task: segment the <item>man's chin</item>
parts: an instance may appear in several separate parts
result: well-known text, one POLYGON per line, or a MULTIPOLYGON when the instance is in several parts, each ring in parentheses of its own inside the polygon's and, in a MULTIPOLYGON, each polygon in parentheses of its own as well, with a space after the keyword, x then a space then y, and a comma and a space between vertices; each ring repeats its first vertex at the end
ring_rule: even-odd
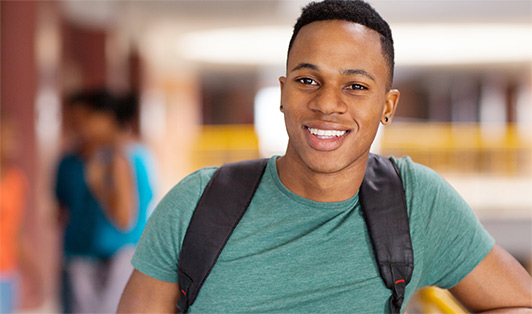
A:
POLYGON ((320 174, 337 174, 341 172, 355 167, 363 158, 364 167, 367 161, 363 154, 356 156, 340 156, 331 152, 323 153, 316 154, 312 154, 312 156, 302 156, 302 160, 308 168, 313 172, 320 174))
POLYGON ((331 174, 336 174, 348 168, 353 163, 350 161, 341 161, 336 158, 331 158, 323 159, 319 160, 310 160, 307 162, 305 162, 306 166, 314 173, 327 175, 328 174, 333 175, 331 174))

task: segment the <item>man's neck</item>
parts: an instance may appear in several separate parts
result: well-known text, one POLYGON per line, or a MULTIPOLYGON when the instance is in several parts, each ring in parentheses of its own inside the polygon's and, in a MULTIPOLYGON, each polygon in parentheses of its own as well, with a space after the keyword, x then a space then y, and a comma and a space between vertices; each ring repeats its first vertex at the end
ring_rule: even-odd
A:
POLYGON ((284 186, 294 193, 308 199, 319 202, 337 202, 346 200, 354 196, 357 192, 362 182, 365 173, 368 155, 365 154, 345 168, 337 172, 331 173, 323 173, 311 170, 296 154, 287 154, 277 159, 277 168, 280 179, 284 186))

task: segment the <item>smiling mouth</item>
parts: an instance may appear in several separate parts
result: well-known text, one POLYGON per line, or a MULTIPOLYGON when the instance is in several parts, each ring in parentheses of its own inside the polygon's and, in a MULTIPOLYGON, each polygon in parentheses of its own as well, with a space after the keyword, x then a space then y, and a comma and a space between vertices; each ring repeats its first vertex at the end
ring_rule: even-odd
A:
POLYGON ((341 137, 348 133, 350 131, 344 130, 327 130, 307 127, 308 132, 313 135, 319 138, 320 139, 332 139, 336 138, 341 137))

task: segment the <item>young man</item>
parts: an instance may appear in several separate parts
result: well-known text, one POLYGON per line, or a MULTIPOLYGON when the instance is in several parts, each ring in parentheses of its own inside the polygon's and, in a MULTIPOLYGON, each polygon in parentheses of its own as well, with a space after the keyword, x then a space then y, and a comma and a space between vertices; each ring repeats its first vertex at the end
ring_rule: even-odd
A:
MULTIPOLYGON (((284 114, 289 141, 285 156, 271 158, 251 203, 226 245, 189 310, 193 312, 389 312, 387 303, 390 293, 380 277, 359 202, 358 191, 365 174, 370 146, 380 123, 390 124, 399 98, 399 91, 391 89, 393 73, 393 42, 388 25, 370 6, 361 1, 328 1, 307 6, 296 24, 289 48, 286 77, 281 77, 281 110, 284 114)), ((412 278, 407 287, 403 310, 414 292, 421 287, 432 285, 448 288, 470 311, 502 310, 509 311, 532 307, 531 280, 527 272, 486 233, 468 206, 442 178, 430 170, 404 158, 396 160, 404 184, 415 263, 412 278)), ((136 268, 122 296, 119 312, 174 312, 179 296, 177 265, 183 239, 196 204, 215 169, 207 168, 195 172, 181 182, 162 200, 148 224, 132 262, 136 268)))

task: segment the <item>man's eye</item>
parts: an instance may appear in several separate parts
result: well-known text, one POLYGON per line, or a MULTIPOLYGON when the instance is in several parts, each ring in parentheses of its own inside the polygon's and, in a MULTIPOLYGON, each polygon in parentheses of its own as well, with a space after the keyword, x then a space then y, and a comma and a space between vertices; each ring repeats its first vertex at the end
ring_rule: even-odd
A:
POLYGON ((367 88, 365 86, 358 84, 351 84, 349 87, 354 90, 366 90, 367 88))
POLYGON ((297 81, 305 85, 317 85, 317 82, 312 79, 308 78, 299 78, 301 79, 297 79, 297 81))

